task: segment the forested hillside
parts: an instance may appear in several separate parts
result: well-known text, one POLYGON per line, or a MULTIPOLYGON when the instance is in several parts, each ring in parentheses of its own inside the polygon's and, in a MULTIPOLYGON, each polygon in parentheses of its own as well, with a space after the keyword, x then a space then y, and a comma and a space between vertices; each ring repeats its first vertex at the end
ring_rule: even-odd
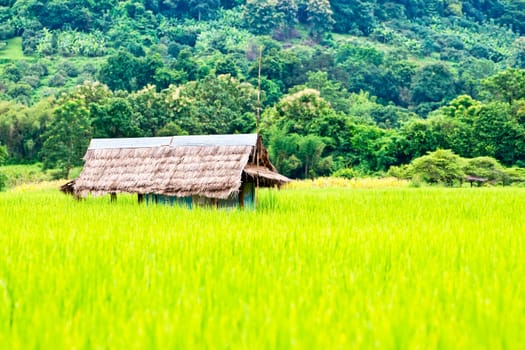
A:
POLYGON ((301 178, 330 174, 350 167, 355 174, 380 173, 438 149, 447 149, 464 158, 491 156, 507 166, 525 166, 525 0, 501 0, 225 0, 0 0, 0 162, 15 163, 42 162, 46 168, 68 169, 82 163, 81 158, 91 137, 124 137, 189 134, 256 132, 257 119, 274 163, 284 175, 301 178))

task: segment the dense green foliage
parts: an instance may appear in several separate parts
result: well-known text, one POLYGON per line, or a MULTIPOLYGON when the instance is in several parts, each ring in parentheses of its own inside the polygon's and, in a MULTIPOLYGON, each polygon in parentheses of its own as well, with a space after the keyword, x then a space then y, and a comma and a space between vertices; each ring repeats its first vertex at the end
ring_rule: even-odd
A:
MULTIPOLYGON (((0 144, 0 166, 2 165, 7 157, 7 150, 5 146, 1 146, 0 144)), ((3 172, 0 172, 0 191, 1 191, 6 187, 7 177, 3 172)))
POLYGON ((414 159, 410 166, 414 176, 420 176, 426 183, 442 183, 451 185, 456 181, 461 181, 464 174, 461 168, 460 157, 447 150, 438 150, 430 154, 414 159))
POLYGON ((0 144, 0 165, 3 165, 8 156, 7 147, 0 144))
POLYGON ((72 167, 76 165, 81 165, 81 159, 87 148, 87 144, 90 133, 90 127, 89 112, 81 101, 70 101, 63 104, 54 111, 54 118, 50 124, 44 136, 45 140, 42 150, 45 168, 53 168, 58 167, 63 169, 65 177, 67 178, 72 167))
POLYGON ((177 348, 282 349, 384 348, 388 349, 499 348, 520 349, 523 343, 525 287, 521 281, 525 272, 525 221, 525 193, 523 189, 401 189, 352 190, 334 189, 262 192, 257 212, 188 209, 137 205, 135 197, 121 197, 112 205, 107 197, 78 202, 55 191, 0 192, 0 252, 0 343, 9 349, 134 348, 169 349, 177 348))
MULTIPOLYGON (((449 150, 438 149, 423 156, 416 158, 409 164, 398 167, 390 167, 388 174, 401 179, 411 179, 415 185, 421 182, 432 184, 443 184, 448 186, 461 185, 466 181, 476 182, 478 186, 488 183, 492 185, 498 184, 503 185, 509 185, 513 183, 525 183, 525 169, 516 167, 506 168, 500 164, 497 160, 491 157, 484 156, 472 158, 464 158, 460 157, 449 150)), ((349 169, 342 169, 334 174, 334 176, 351 178, 349 169)))
MULTIPOLYGON (((0 166, 2 166, 6 159, 8 155, 6 147, 0 144, 0 166)), ((6 187, 7 177, 4 173, 0 171, 0 191, 1 191, 6 187)))
POLYGON ((391 165, 405 164, 438 148, 449 149, 463 157, 492 156, 505 165, 525 166, 525 43, 523 39, 525 2, 501 0, 480 1, 468 0, 394 1, 287 0, 171 1, 156 0, 100 1, 74 0, 0 0, 0 142, 7 146, 10 163, 42 162, 47 166, 70 167, 79 163, 80 150, 69 151, 63 142, 56 142, 66 130, 57 126, 70 102, 86 107, 79 116, 79 148, 91 137, 122 137, 214 133, 255 132, 257 116, 261 115, 261 130, 278 170, 291 177, 312 177, 350 168, 361 174, 387 171, 391 165), (259 57, 262 95, 258 103, 259 57))

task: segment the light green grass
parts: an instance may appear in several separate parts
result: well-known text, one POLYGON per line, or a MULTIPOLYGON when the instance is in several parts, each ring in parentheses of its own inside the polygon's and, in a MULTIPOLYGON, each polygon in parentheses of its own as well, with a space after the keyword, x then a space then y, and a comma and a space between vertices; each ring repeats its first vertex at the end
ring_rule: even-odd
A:
POLYGON ((340 189, 262 191, 258 211, 189 210, 169 207, 138 206, 133 197, 122 197, 113 205, 107 197, 77 202, 50 189, 23 193, 13 191, 0 194, 0 340, 1 348, 78 349, 106 348, 115 349, 173 348, 266 349, 367 349, 372 348, 395 349, 522 349, 525 324, 525 219, 525 189, 418 189, 404 188, 368 190, 340 189))
POLYGON ((0 58, 5 58, 14 60, 23 59, 24 55, 22 49, 22 37, 16 37, 11 39, 3 41, 3 42, 7 42, 7 46, 4 49, 0 50, 0 58))
MULTIPOLYGON (((0 174, 4 174, 7 178, 7 187, 10 188, 27 184, 34 184, 53 180, 54 179, 60 177, 59 175, 63 173, 60 169, 49 169, 44 171, 41 163, 37 163, 23 165, 21 164, 0 166, 0 174)), ((70 178, 74 178, 78 177, 82 169, 81 167, 76 167, 70 170, 70 178)), ((63 184, 66 181, 62 181, 63 184)))
POLYGON ((7 187, 12 187, 27 183, 31 183, 51 180, 51 176, 49 173, 42 171, 42 164, 31 164, 27 165, 12 165, 0 166, 0 173, 7 175, 7 187))

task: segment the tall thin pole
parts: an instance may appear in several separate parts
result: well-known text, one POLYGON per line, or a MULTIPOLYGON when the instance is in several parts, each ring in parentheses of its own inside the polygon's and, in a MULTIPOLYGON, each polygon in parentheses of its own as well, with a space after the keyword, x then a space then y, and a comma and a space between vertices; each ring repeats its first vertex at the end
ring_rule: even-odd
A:
MULTIPOLYGON (((258 172, 260 154, 259 153, 260 149, 262 148, 262 144, 260 144, 260 125, 261 103, 261 78, 262 56, 263 48, 262 44, 259 48, 258 71, 258 77, 257 98, 257 102, 256 125, 256 131, 257 135, 256 148, 256 162, 257 170, 258 172)), ((255 197, 254 204, 256 208, 257 206, 258 199, 257 195, 259 191, 259 176, 257 176, 256 179, 255 197)))
POLYGON ((261 76, 262 58, 263 46, 261 45, 259 49, 258 70, 258 78, 257 99, 257 103, 256 124, 256 133, 259 134, 260 132, 260 124, 261 102, 261 76))

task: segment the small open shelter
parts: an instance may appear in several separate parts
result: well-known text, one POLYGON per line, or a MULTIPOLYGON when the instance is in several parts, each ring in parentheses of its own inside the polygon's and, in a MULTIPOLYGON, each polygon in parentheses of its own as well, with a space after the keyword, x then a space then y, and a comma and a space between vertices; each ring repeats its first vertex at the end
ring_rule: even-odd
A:
POLYGON ((198 205, 224 207, 255 207, 255 187, 278 187, 291 180, 279 174, 269 160, 267 150, 263 147, 261 137, 256 134, 237 134, 235 135, 210 135, 107 139, 92 139, 84 157, 85 165, 80 175, 73 184, 74 194, 79 197, 85 197, 89 194, 96 196, 110 194, 114 197, 118 193, 137 193, 140 201, 175 204, 176 203, 188 206, 198 205))

